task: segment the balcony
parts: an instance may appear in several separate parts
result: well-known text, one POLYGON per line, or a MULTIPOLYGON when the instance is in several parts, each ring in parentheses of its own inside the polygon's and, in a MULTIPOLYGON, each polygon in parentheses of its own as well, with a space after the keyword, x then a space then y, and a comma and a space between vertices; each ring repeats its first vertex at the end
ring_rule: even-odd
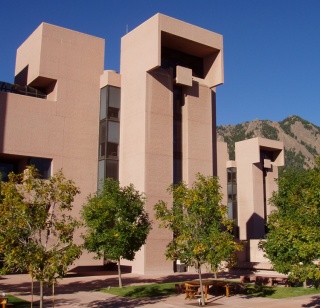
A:
POLYGON ((6 82, 4 82, 0 81, 0 91, 3 92, 15 93, 16 94, 34 97, 44 99, 48 98, 46 97, 48 96, 44 93, 35 88, 28 86, 22 86, 17 84, 13 84, 6 82))

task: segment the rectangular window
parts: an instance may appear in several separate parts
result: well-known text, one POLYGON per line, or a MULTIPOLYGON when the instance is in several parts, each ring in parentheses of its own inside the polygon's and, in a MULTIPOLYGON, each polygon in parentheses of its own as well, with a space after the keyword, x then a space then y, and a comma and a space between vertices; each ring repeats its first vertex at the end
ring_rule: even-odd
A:
POLYGON ((118 145, 119 144, 113 143, 108 142, 107 145, 107 157, 110 158, 118 158, 118 145))
POLYGON ((118 161, 116 160, 106 160, 106 178, 112 178, 116 180, 118 180, 118 161))
POLYGON ((108 111, 108 119, 115 119, 119 120, 120 118, 120 88, 110 86, 109 89, 108 111))
POLYGON ((106 140, 106 122, 105 120, 100 122, 100 127, 99 138, 100 142, 105 142, 106 140))
POLYGON ((2 176, 3 181, 8 181, 8 174, 12 172, 17 173, 15 174, 21 173, 25 170, 27 166, 33 165, 38 171, 42 179, 48 179, 51 175, 51 169, 52 159, 46 158, 30 157, 26 156, 10 155, 0 154, 0 172, 2 176))
POLYGON ((182 121, 182 117, 183 95, 182 88, 178 87, 174 87, 173 94, 173 159, 173 183, 178 184, 183 178, 183 147, 182 143, 183 137, 182 121))
POLYGON ((109 107, 113 107, 119 109, 120 109, 120 88, 116 87, 109 86, 109 107))
POLYGON ((105 142, 101 142, 99 145, 99 158, 104 158, 106 154, 106 144, 105 142))
POLYGON ((106 136, 107 132, 106 131, 106 127, 107 123, 106 120, 102 120, 104 121, 100 121, 99 134, 99 158, 104 158, 106 154, 106 136))
POLYGON ((109 177, 118 180, 119 158, 120 121, 120 99, 121 89, 113 86, 107 86, 101 89, 100 100, 100 115, 99 138, 99 159, 100 159, 98 167, 98 189, 102 189, 102 183, 104 179, 109 177))
POLYGON ((227 203, 228 209, 228 217, 229 219, 233 219, 234 223, 234 226, 233 233, 237 238, 239 237, 238 230, 239 232, 238 224, 238 220, 237 199, 237 169, 233 167, 234 168, 228 168, 227 171, 227 185, 228 205, 227 203))
POLYGON ((8 181, 8 177, 9 173, 14 172, 14 164, 10 163, 4 163, 0 162, 0 180, 4 181, 4 182, 8 181))
POLYGON ((52 160, 51 159, 41 158, 36 158, 32 157, 34 158, 30 158, 28 164, 30 165, 34 165, 37 170, 38 170, 40 174, 43 179, 48 179, 51 175, 51 164, 52 160))
POLYGON ((119 143, 120 126, 119 122, 108 121, 108 142, 115 143, 119 143))
POLYGON ((98 165, 98 190, 100 190, 102 188, 103 182, 105 178, 105 162, 107 161, 103 160, 99 160, 98 165))
POLYGON ((100 120, 101 120, 106 118, 107 108, 108 89, 108 88, 109 87, 105 87, 101 89, 100 94, 100 120))

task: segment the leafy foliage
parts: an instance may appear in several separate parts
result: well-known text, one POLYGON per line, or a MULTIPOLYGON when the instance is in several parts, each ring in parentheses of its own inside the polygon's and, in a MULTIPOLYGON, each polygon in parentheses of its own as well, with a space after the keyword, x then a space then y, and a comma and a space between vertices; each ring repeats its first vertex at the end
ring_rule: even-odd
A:
POLYGON ((300 171, 304 171, 305 161, 305 157, 301 152, 297 153, 294 150, 290 149, 284 149, 285 153, 285 166, 279 167, 279 177, 282 177, 283 173, 287 170, 295 169, 296 170, 300 171))
POLYGON ((105 182, 101 191, 89 196, 87 204, 83 206, 82 215, 87 227, 87 232, 83 236, 85 243, 85 247, 88 251, 96 253, 98 259, 102 257, 118 262, 119 276, 119 285, 121 285, 120 258, 133 260, 136 253, 146 241, 147 236, 151 228, 151 224, 148 214, 144 209, 145 197, 131 185, 123 187, 121 187, 118 181, 108 178, 105 182))
POLYGON ((223 261, 227 261, 230 265, 234 260, 234 252, 241 249, 240 245, 234 241, 232 233, 233 221, 227 218, 227 207, 221 204, 221 189, 217 178, 213 177, 208 177, 198 174, 197 180, 189 189, 184 182, 177 185, 172 184, 167 190, 173 197, 173 202, 171 207, 165 201, 160 201, 154 206, 156 219, 161 221, 160 227, 170 229, 174 235, 172 241, 168 244, 166 252, 166 258, 173 260, 179 260, 190 266, 195 266, 198 271, 201 285, 201 265, 209 263, 215 271, 223 261))
POLYGON ((67 213, 72 210, 72 203, 79 190, 71 180, 66 180, 61 170, 48 180, 40 180, 37 171, 34 167, 27 167, 24 173, 19 175, 9 174, 9 182, 1 182, 0 223, 0 251, 4 256, 4 270, 14 269, 28 271, 32 277, 42 283, 46 281, 52 283, 57 279, 64 276, 69 265, 81 255, 82 247, 73 243, 73 237, 75 230, 81 225, 78 221, 67 213))
POLYGON ((292 279, 303 281, 310 279, 316 283, 320 278, 320 269, 318 261, 320 258, 320 235, 319 231, 320 225, 320 179, 319 158, 317 167, 312 170, 303 171, 291 170, 287 170, 278 181, 279 187, 279 191, 274 193, 270 201, 277 208, 268 216, 268 224, 269 232, 266 237, 266 240, 261 242, 261 247, 273 265, 275 270, 281 273, 289 274, 292 279))

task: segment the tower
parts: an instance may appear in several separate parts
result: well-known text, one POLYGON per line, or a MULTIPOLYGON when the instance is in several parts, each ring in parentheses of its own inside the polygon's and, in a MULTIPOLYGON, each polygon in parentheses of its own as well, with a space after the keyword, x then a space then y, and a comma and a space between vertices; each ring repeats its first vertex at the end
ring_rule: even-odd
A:
POLYGON ((157 14, 123 37, 121 43, 121 111, 119 179, 123 186, 133 182, 137 189, 146 193, 147 199, 146 207, 154 223, 146 244, 138 254, 132 265, 135 272, 145 273, 160 272, 172 272, 172 262, 165 260, 164 252, 167 244, 173 237, 170 231, 159 229, 153 215, 153 206, 159 199, 171 202, 166 190, 171 183, 183 180, 191 185, 197 172, 209 175, 216 173, 215 87, 223 82, 223 43, 221 35, 163 15, 157 14))

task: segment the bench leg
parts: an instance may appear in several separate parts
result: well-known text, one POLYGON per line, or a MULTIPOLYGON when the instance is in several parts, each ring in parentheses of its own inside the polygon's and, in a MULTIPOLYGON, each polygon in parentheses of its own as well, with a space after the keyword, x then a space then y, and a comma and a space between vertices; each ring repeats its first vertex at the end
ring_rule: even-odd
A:
POLYGON ((195 294, 198 292, 190 290, 186 290, 186 295, 185 299, 190 299, 188 300, 195 299, 195 294))

